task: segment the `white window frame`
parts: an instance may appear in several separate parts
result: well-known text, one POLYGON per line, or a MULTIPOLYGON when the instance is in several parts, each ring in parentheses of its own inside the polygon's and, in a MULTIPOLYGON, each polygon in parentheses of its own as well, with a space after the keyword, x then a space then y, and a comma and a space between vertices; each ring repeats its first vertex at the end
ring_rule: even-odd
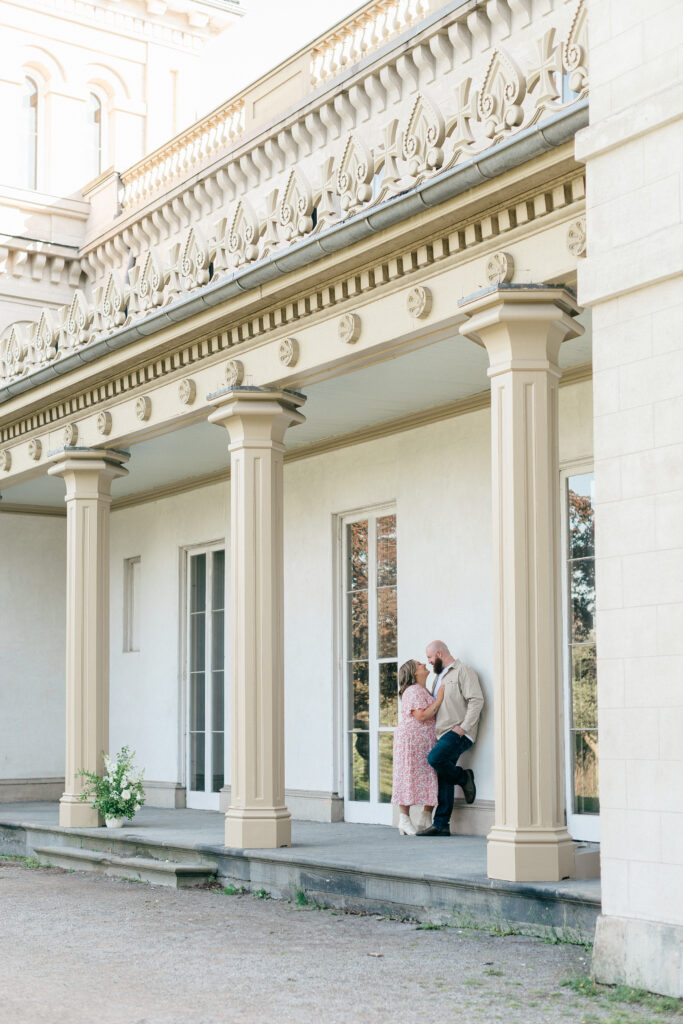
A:
POLYGON ((594 474, 594 465, 591 459, 562 464, 560 475, 561 545, 562 625, 562 640, 564 755, 565 800, 567 828, 570 834, 575 840, 587 842, 600 842, 600 814, 581 814, 573 812, 572 745, 571 741, 572 673, 570 650, 570 605, 568 564, 568 552, 569 530, 567 500, 568 481, 570 477, 589 473, 594 474))
MULTIPOLYGON (((387 515, 394 515, 398 518, 397 503, 392 501, 379 504, 374 504, 337 514, 335 534, 337 551, 334 578, 335 592, 333 605, 336 615, 335 641, 336 685, 336 705, 340 727, 335 731, 338 738, 335 756, 339 791, 344 796, 344 819, 356 823, 393 824, 393 804, 376 801, 355 801, 350 799, 350 782, 348 737, 350 733, 349 699, 346 672, 346 648, 348 605, 346 598, 346 526, 361 519, 376 520, 387 515)), ((369 729, 370 763, 375 765, 375 779, 370 776, 370 794, 378 789, 379 779, 378 734, 380 730, 379 722, 375 720, 378 707, 379 676, 376 669, 380 661, 393 661, 393 658, 380 659, 374 657, 369 660, 369 689, 370 711, 369 729)), ((368 546, 368 577, 376 576, 376 531, 369 531, 368 546)), ((377 612, 376 601, 368 601, 368 639, 377 637, 377 612)))
MULTIPOLYGON (((181 549, 181 622, 180 626, 181 646, 181 690, 182 694, 181 739, 182 777, 186 795, 186 805, 196 809, 219 810, 220 793, 190 790, 191 775, 189 731, 190 713, 190 671, 189 666, 190 644, 190 585, 191 575, 189 571, 190 557, 203 554, 209 555, 221 550, 225 552, 225 581, 226 587, 224 611, 224 743, 224 762, 223 767, 224 787, 229 785, 229 765, 230 755, 229 744, 230 732, 229 709, 229 680, 228 667, 229 663, 228 632, 229 611, 228 606, 229 555, 224 539, 201 544, 186 546, 181 549)), ((211 585, 212 559, 207 558, 206 592, 210 592, 211 585)), ((206 766, 210 762, 209 744, 205 744, 205 778, 207 777, 206 766)), ((206 699, 205 704, 205 727, 210 702, 206 699)), ((212 731, 205 728, 205 736, 212 731)))

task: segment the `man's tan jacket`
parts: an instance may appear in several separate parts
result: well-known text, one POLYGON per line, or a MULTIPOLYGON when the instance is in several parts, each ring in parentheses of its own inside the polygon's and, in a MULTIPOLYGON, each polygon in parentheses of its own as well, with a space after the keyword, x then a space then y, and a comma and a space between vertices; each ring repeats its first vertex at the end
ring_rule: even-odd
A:
POLYGON ((459 726, 472 740, 476 741, 479 719, 484 703, 484 699, 477 674, 473 669, 456 659, 443 675, 441 684, 444 688, 444 697, 436 717, 436 734, 438 739, 455 726, 459 726))

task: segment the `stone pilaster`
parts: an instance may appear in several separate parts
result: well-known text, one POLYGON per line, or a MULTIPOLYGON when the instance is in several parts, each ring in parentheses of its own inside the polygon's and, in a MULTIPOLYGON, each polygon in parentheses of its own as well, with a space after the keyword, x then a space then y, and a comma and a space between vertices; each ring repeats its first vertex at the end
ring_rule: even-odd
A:
POLYGON ((83 790, 83 780, 76 774, 82 769, 101 774, 103 767, 102 751, 108 751, 109 735, 109 522, 112 480, 128 473, 123 464, 129 456, 119 451, 78 448, 65 448, 52 456, 49 474, 62 477, 66 485, 67 531, 66 648, 66 735, 65 790, 60 802, 60 826, 95 827, 103 824, 98 812, 78 799, 83 790))
POLYGON ((298 409, 306 399, 302 395, 277 389, 237 387, 209 397, 215 409, 208 419, 227 428, 230 438, 231 478, 231 605, 232 753, 231 804, 226 816, 226 846, 238 848, 274 848, 291 844, 291 816, 285 805, 284 780, 284 675, 283 470, 284 436, 287 429, 305 419, 298 409))
POLYGON ((558 356, 561 342, 582 332, 571 316, 578 311, 572 296, 565 289, 501 285, 462 301, 459 308, 470 317, 460 332, 487 348, 491 377, 494 623, 495 823, 488 837, 488 875, 493 878, 520 881, 558 880, 574 873, 574 849, 565 825, 561 671, 558 424, 558 356))

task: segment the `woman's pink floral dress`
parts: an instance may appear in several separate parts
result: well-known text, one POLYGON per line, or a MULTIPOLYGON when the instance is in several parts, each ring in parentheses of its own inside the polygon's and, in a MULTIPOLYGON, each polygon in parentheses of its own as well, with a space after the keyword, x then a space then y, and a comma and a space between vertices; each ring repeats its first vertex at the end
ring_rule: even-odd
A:
POLYGON ((434 719, 421 723, 410 714, 411 709, 424 709, 433 703, 433 698, 423 686, 414 683, 406 689, 400 701, 399 722, 394 734, 393 761, 393 783, 392 804, 411 805, 417 804, 436 805, 438 798, 436 773, 427 762, 427 755, 436 742, 434 719))

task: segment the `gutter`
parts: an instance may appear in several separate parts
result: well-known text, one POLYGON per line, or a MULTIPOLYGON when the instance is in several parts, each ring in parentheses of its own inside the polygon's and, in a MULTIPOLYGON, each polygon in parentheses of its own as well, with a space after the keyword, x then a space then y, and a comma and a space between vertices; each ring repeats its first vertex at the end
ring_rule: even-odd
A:
POLYGON ((205 286, 200 293, 182 297, 133 325, 121 328, 78 351, 0 389, 0 405, 37 386, 63 376, 82 365, 95 361, 109 352, 121 349, 239 296, 379 233, 426 209, 436 206, 570 141, 578 131, 588 125, 588 101, 587 97, 557 113, 541 124, 535 125, 431 179, 366 211, 362 211, 312 237, 273 253, 253 266, 246 267, 205 286))

